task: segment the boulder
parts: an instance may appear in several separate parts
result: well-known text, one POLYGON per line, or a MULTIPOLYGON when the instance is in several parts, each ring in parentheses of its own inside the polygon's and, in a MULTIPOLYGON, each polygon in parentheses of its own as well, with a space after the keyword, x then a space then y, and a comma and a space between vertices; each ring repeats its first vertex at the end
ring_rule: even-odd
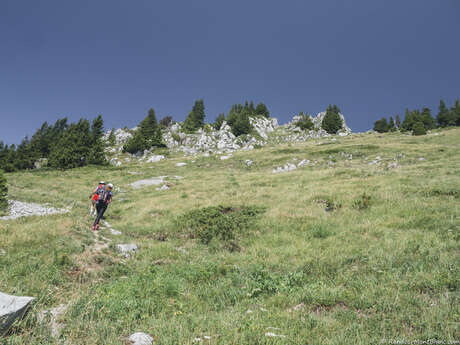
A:
POLYGON ((47 166, 48 164, 48 159, 46 158, 41 158, 35 162, 34 161, 34 165, 35 169, 40 169, 47 166))
POLYGON ((30 304, 35 298, 33 297, 19 297, 2 293, 0 291, 0 334, 3 334, 8 331, 8 330, 16 319, 22 318, 26 312, 30 304))
POLYGON ((123 254, 127 257, 129 257, 131 253, 133 253, 138 250, 138 248, 136 244, 131 243, 129 244, 118 244, 117 247, 121 254, 123 254))
POLYGON ((149 179, 139 180, 132 183, 131 184, 132 187, 136 189, 139 188, 146 186, 153 185, 159 185, 163 183, 164 181, 165 176, 159 176, 161 177, 157 177, 149 179))
POLYGON ((165 158, 165 156, 163 155, 153 155, 149 157, 146 161, 148 163, 158 162, 159 161, 165 158))
POLYGON ((152 345, 153 343, 153 338, 149 335, 145 333, 141 332, 137 332, 133 334, 128 338, 128 339, 132 345, 152 345))

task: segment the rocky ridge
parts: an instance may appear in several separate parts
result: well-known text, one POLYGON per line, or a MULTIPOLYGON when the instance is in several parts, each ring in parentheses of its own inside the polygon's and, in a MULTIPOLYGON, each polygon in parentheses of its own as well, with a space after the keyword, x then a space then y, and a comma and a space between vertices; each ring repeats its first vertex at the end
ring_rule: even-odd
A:
MULTIPOLYGON (((295 115, 289 123, 279 125, 277 118, 251 117, 250 121, 254 130, 253 134, 236 137, 232 132, 230 126, 224 121, 218 131, 208 125, 193 134, 185 134, 180 123, 175 123, 163 131, 163 139, 168 149, 177 152, 181 152, 185 155, 192 155, 201 154, 205 155, 218 154, 230 154, 235 151, 242 150, 250 150, 271 143, 300 142, 315 138, 327 137, 332 136, 321 128, 322 121, 327 112, 322 112, 311 118, 315 127, 309 131, 304 131, 295 124, 301 118, 295 115)), ((123 146, 137 128, 132 129, 118 129, 114 132, 115 136, 115 146, 106 149, 110 163, 116 167, 134 160, 152 163, 165 159, 165 156, 154 154, 151 149, 121 158, 123 146)), ((351 134, 351 130, 346 124, 344 116, 340 114, 344 124, 336 135, 343 136, 351 134)), ((108 140, 110 132, 104 134, 104 139, 108 140)))

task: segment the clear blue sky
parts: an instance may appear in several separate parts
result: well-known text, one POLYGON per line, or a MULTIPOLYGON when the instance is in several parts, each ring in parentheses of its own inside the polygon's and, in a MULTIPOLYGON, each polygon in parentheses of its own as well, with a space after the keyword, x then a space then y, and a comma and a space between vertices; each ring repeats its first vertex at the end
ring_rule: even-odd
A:
POLYGON ((441 96, 451 105, 460 94, 460 1, 456 0, 354 0, 350 1, 262 0, 198 0, 188 1, 168 0, 86 0, 72 1, 0 0, 0 140, 14 144, 26 135, 30 135, 45 121, 54 122, 57 118, 66 116, 73 120, 102 114, 107 128, 136 125, 146 114, 148 108, 154 107, 159 117, 171 115, 177 120, 183 120, 197 98, 205 98, 207 121, 212 121, 219 112, 227 112, 231 105, 247 99, 266 103, 274 116, 284 123, 300 110, 315 114, 325 109, 329 103, 337 103, 354 131, 368 130, 379 117, 404 112, 405 107, 416 108, 428 106, 436 110, 441 96))

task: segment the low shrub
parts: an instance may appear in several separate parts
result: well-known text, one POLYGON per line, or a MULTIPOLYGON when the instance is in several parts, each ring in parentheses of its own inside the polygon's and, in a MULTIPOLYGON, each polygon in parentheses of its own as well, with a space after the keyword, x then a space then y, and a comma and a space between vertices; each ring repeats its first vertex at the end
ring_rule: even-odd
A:
POLYGON ((371 205, 371 196, 366 194, 367 193, 363 193, 359 198, 355 200, 352 207, 358 210, 363 210, 368 209, 371 205))
POLYGON ((238 233, 247 230, 265 209, 257 206, 243 206, 235 207, 218 205, 220 206, 214 206, 201 208, 189 211, 176 219, 176 223, 177 227, 189 231, 191 236, 199 239, 204 244, 209 244, 213 239, 217 239, 226 242, 229 248, 237 248, 236 242, 238 233))

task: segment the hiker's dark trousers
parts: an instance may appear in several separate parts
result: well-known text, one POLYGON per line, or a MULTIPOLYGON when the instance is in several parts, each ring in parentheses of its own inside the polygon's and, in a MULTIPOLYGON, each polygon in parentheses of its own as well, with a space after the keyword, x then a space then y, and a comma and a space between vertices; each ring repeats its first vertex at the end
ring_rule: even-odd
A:
POLYGON ((104 202, 97 202, 96 207, 97 213, 97 217, 94 223, 94 225, 100 224, 99 223, 104 214, 106 210, 108 205, 104 202))

